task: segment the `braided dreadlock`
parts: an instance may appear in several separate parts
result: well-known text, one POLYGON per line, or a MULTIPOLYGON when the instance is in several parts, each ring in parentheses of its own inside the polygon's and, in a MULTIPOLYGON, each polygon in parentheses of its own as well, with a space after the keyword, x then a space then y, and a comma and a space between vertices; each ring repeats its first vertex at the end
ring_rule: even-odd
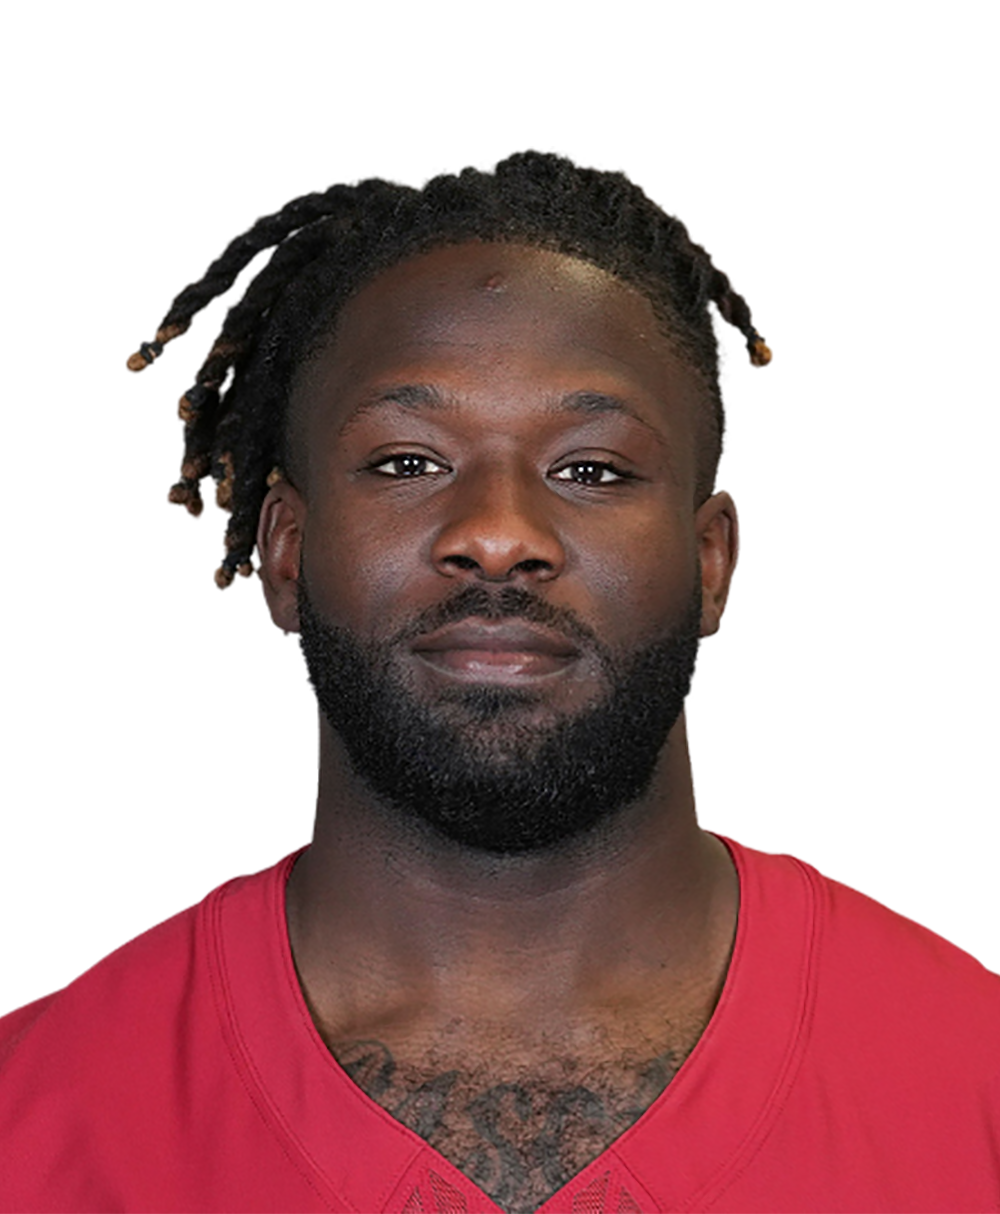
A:
POLYGON ((178 410, 185 424, 181 476, 168 496, 197 516, 203 508, 199 484, 209 473, 215 478, 217 503, 232 512, 226 531, 226 555, 215 577, 220 588, 231 584, 235 573, 250 575, 259 509, 269 488, 288 466, 288 401, 295 373, 320 338, 327 333, 347 298, 376 273, 418 252, 471 239, 529 244, 582 258, 644 291, 679 353, 704 383, 710 406, 697 492, 709 495, 721 446, 724 419, 718 383, 718 353, 707 304, 713 301, 724 319, 743 333, 754 365, 770 362, 770 351, 752 325, 749 307, 679 221, 663 212, 623 175, 580 168, 562 157, 525 151, 500 162, 492 175, 467 168, 456 176, 439 176, 418 190, 375 179, 299 197, 234 239, 201 279, 185 288, 176 298, 151 342, 142 344, 126 365, 140 371, 162 353, 164 345, 187 330, 194 315, 229 287, 258 252, 277 246, 270 260, 227 315, 221 331, 178 410))

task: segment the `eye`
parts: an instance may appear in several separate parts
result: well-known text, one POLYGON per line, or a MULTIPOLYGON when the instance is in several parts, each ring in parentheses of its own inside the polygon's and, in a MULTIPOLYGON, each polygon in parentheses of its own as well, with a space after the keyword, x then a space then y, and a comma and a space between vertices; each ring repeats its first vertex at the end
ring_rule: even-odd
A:
POLYGON ((630 479, 631 474, 619 469, 609 462, 590 460, 578 460, 562 466, 551 473, 553 479, 589 486, 606 485, 630 479))
POLYGON ((401 477, 392 472, 383 472, 382 476, 392 476, 394 480, 401 481, 406 477, 419 475, 419 469, 414 468, 414 464, 433 464, 439 467, 443 466, 432 459, 430 455, 418 455, 414 452, 401 452, 397 455, 386 455, 375 464, 368 464, 368 471, 373 472, 386 464, 407 464, 407 471, 403 472, 401 477))

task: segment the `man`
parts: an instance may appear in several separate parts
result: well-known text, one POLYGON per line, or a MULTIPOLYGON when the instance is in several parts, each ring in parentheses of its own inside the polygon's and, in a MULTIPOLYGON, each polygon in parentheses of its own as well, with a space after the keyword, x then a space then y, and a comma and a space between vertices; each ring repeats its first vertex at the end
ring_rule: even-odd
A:
POLYGON ((556 157, 527 154, 412 191, 377 181, 296 200, 234 241, 201 281, 185 290, 129 366, 146 367, 261 248, 279 248, 233 310, 182 405, 186 454, 172 499, 200 512, 200 481, 211 473, 231 514, 219 585, 251 570, 254 547, 274 623, 299 635, 322 713, 317 821, 312 846, 264 873, 234 881, 110 957, 67 989, 0 1020, 4 1208, 96 1210, 987 1210, 1000 1208, 1000 981, 951 945, 790 858, 763 856, 701 832, 696 821, 682 710, 700 638, 718 629, 737 555, 736 508, 713 484, 723 428, 709 300, 743 332, 755 363, 770 359, 743 300, 684 230, 621 176, 581 170, 556 157))

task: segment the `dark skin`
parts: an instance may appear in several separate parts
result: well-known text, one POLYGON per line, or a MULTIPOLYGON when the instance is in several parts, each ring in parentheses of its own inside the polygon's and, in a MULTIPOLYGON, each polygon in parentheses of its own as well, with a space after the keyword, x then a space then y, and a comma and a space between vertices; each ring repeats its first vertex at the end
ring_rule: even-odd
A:
MULTIPOLYGON (((615 652, 630 653, 676 624, 700 581, 703 636, 718 629, 736 558, 737 514, 725 492, 696 503, 696 440, 706 404, 699 379, 677 355, 643 294, 581 260, 527 247, 470 242, 420 255, 379 274, 345 306, 334 332, 301 376, 293 398, 293 466, 264 502, 259 535, 265 593, 276 625, 295 632, 300 559, 318 612, 362 638, 387 638, 465 584, 517 585, 573 613, 615 652)), ((700 1037, 721 991, 736 926, 738 884, 725 848, 697 826, 683 715, 669 735, 647 794, 599 832, 547 853, 500 857, 463 848, 380 803, 353 771, 336 733, 321 719, 321 762, 315 840, 293 871, 286 900, 292 949, 309 1009, 330 1050, 365 1091, 449 1158, 508 1211, 533 1210, 597 1155, 656 1099, 700 1037)), ((431 704, 457 681, 529 688, 524 720, 540 729, 592 703, 603 691, 601 668, 587 648, 496 637, 482 621, 470 620, 471 632, 435 651, 412 646, 398 656, 416 693, 431 704)))

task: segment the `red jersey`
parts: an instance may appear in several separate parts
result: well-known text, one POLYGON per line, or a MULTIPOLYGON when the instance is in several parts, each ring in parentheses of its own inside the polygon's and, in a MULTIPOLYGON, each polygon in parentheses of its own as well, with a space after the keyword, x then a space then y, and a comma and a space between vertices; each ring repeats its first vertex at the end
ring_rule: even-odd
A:
MULTIPOLYGON (((634 1125, 541 1208, 546 1214, 657 1211, 1000 1211, 1000 979, 939 937, 789 857, 769 856, 729 844, 740 874, 741 904, 733 957, 718 1007, 698 1044, 664 1092, 634 1125)), ((489 1198, 441 1155, 365 1095, 328 1052, 307 1013, 290 954, 282 896, 292 857, 271 870, 221 886, 198 905, 127 944, 62 991, 0 1019, 0 1208, 9 1211, 308 1211, 496 1212, 489 1198)))

